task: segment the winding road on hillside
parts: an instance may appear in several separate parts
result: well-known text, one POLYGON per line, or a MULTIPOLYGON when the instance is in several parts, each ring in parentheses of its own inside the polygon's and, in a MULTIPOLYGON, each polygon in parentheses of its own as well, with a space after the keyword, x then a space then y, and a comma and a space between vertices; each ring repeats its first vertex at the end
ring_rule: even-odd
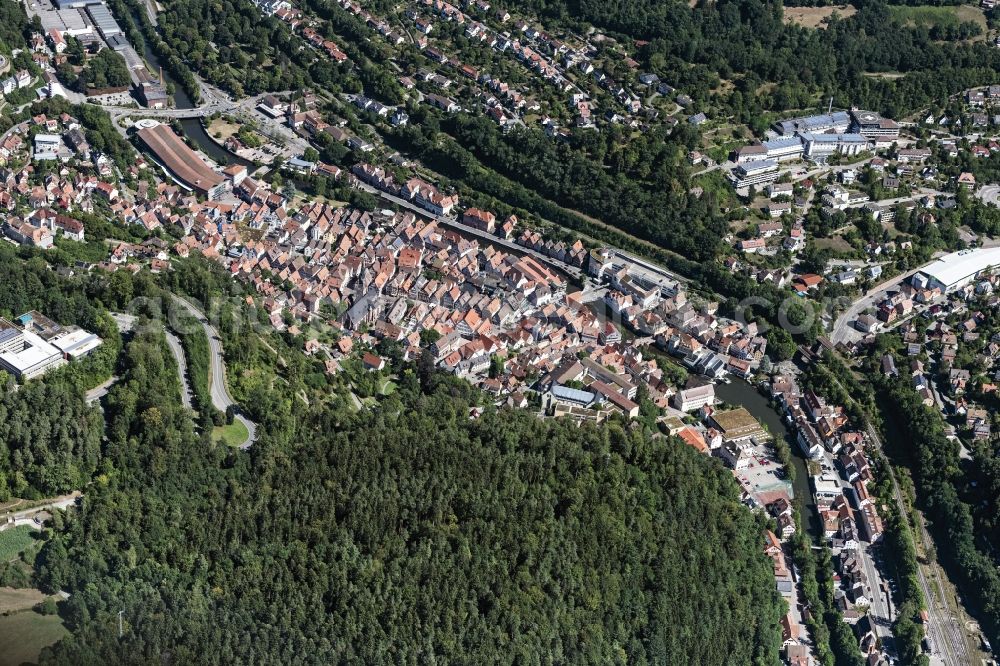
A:
POLYGON ((175 334, 168 330, 165 330, 166 340, 171 352, 174 357, 178 367, 178 373, 181 379, 181 396, 183 406, 188 409, 193 409, 192 393, 188 377, 186 358, 180 341, 175 334))
POLYGON ((210 361, 209 372, 210 395, 214 407, 222 412, 226 412, 231 406, 236 410, 235 419, 242 423, 247 429, 249 434, 248 438, 239 448, 245 450, 250 448, 256 439, 256 424, 248 419, 240 413, 240 408, 230 393, 225 378, 226 369, 221 341, 217 330, 197 307, 183 297, 174 295, 175 302, 190 313, 202 325, 209 342, 210 361))
MULTIPOLYGON (((181 383, 181 396, 183 406, 188 409, 192 409, 192 393, 188 379, 186 359, 180 342, 176 335, 168 330, 164 330, 169 349, 176 362, 181 383)), ((115 375, 101 385, 87 392, 86 396, 87 402, 92 403, 102 399, 107 395, 120 378, 115 375)), ((112 313, 112 317, 121 333, 131 332, 135 326, 136 316, 122 313, 112 313)))

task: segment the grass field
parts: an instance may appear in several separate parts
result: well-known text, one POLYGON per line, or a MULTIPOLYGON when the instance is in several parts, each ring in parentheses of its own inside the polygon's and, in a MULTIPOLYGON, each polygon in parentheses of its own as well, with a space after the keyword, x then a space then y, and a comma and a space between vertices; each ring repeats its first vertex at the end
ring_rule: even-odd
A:
POLYGON ((6 587, 0 587, 0 613, 10 613, 18 611, 27 610, 46 599, 47 595, 37 589, 29 588, 22 589, 6 587))
POLYGON ((820 238, 815 241, 817 247, 821 249, 829 249, 842 254, 847 255, 854 251, 852 246, 841 236, 835 236, 831 238, 820 238))
POLYGON ((232 123, 223 118, 218 118, 210 122, 207 128, 209 134, 219 140, 224 141, 238 132, 240 125, 232 123))
POLYGON ((42 649, 56 642, 68 633, 58 615, 43 616, 32 611, 26 611, 7 616, 0 616, 0 666, 17 666, 24 662, 36 662, 42 649))
POLYGON ((35 542, 33 531, 30 527, 22 525, 0 532, 0 562, 7 562, 16 558, 19 554, 30 546, 35 542))
POLYGON ((212 436, 214 442, 221 442, 230 447, 237 447, 243 444, 249 436, 249 432, 246 426, 240 420, 235 420, 232 425, 220 426, 213 429, 212 436))
POLYGON ((841 5, 839 6, 813 7, 787 7, 783 9, 785 23, 793 23, 808 28, 823 28, 826 20, 836 12, 842 19, 851 16, 857 12, 856 8, 850 5, 841 5))
POLYGON ((954 26, 964 22, 971 22, 978 23, 985 33, 987 29, 987 21, 984 13, 980 8, 969 5, 945 6, 909 6, 897 5, 890 8, 895 17, 908 25, 939 26, 954 26))

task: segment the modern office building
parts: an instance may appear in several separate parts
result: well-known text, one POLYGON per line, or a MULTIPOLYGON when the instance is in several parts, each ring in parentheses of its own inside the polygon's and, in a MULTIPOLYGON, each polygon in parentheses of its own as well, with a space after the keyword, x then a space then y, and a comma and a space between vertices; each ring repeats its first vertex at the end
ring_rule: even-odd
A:
POLYGON ((71 328, 52 338, 49 342, 60 351, 66 360, 77 360, 87 356, 101 346, 103 340, 95 334, 79 328, 71 328))
POLYGON ((855 109, 850 112, 851 119, 850 132, 860 134, 870 139, 875 139, 879 137, 898 138, 899 126, 895 121, 883 117, 876 112, 859 110, 855 109))
POLYGON ((807 132, 800 135, 805 144, 805 156, 813 160, 823 160, 835 154, 850 156, 856 155, 868 149, 869 145, 868 139, 860 134, 830 134, 822 133, 820 134, 807 132))
POLYGON ((849 113, 841 111, 825 114, 802 117, 779 121, 773 125, 773 129, 780 134, 787 136, 805 132, 823 132, 832 131, 838 133, 847 131, 851 121, 849 113))
POLYGON ((35 333, 21 329, 8 321, 0 319, 0 369, 9 372, 18 378, 27 380, 40 376, 50 370, 67 364, 63 354, 54 346, 35 333))
POLYGON ((766 159, 780 161, 798 159, 803 156, 805 148, 803 140, 797 136, 788 136, 766 141, 762 144, 766 151, 766 159))

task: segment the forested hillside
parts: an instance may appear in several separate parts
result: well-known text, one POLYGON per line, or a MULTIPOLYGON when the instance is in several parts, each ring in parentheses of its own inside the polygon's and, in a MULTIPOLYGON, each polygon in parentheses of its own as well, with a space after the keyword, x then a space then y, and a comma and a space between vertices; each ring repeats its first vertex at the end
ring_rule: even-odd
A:
POLYGON ((695 3, 655 0, 516 0, 510 4, 530 9, 551 20, 579 29, 581 21, 649 43, 639 53, 654 72, 699 99, 722 78, 735 83, 727 102, 732 111, 748 120, 760 115, 761 107, 779 110, 812 106, 815 94, 836 95, 835 105, 848 107, 856 105, 898 116, 971 86, 992 83, 1000 61, 1000 52, 985 43, 945 42, 924 26, 911 27, 896 18, 889 4, 880 0, 851 3, 860 10, 852 17, 833 21, 825 30, 808 29, 783 23, 781 0, 723 0, 695 3), (888 72, 908 74, 900 79, 872 78, 865 73, 888 72), (773 93, 761 95, 757 90, 765 82, 778 83, 773 93))
POLYGON ((103 420, 98 410, 86 404, 81 391, 69 381, 63 372, 39 382, 32 382, 19 390, 12 384, 0 389, 0 502, 12 497, 39 497, 56 495, 81 488, 91 479, 97 468, 103 431, 103 420))
POLYGON ((197 435, 178 398, 178 378, 161 333, 145 332, 128 345, 122 369, 125 378, 107 399, 108 432, 102 476, 88 488, 79 516, 46 545, 37 564, 43 586, 73 592, 66 609, 73 635, 42 655, 45 664, 169 663, 623 663, 772 664, 777 660, 779 604, 769 560, 762 553, 762 523, 736 501, 737 489, 729 472, 686 447, 614 425, 603 427, 539 420, 530 413, 489 411, 477 421, 467 417, 471 388, 451 378, 407 373, 397 393, 369 412, 306 408, 279 434, 265 436, 249 454, 233 453, 197 435), (124 639, 117 640, 117 611, 124 610, 124 639))
POLYGON ((2 1, 0 5, 0 54, 9 55, 12 49, 21 49, 25 44, 25 30, 28 22, 26 14, 21 3, 10 1, 2 1))
MULTIPOLYGON (((906 378, 880 381, 883 399, 892 423, 900 431, 892 433, 898 446, 910 463, 921 502, 933 526, 943 562, 980 611, 988 633, 995 635, 1000 629, 1000 580, 995 561, 995 549, 989 539, 977 538, 977 529, 986 532, 982 524, 976 525, 977 515, 990 510, 988 503, 972 506, 963 496, 967 490, 957 442, 948 438, 944 430, 944 422, 937 410, 924 405, 906 378)), ((992 469, 983 467, 983 473, 988 477, 992 469)))

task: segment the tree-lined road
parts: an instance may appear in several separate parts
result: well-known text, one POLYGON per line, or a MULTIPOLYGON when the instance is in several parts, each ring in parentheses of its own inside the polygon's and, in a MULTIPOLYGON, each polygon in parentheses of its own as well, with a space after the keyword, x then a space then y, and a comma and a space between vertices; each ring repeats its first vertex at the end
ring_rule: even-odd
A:
POLYGON ((230 393, 225 378, 226 368, 220 338, 216 329, 208 320, 206 316, 185 298, 175 295, 173 300, 195 317, 202 326, 208 339, 210 356, 209 376, 210 396, 214 407, 225 414, 231 406, 235 411, 235 419, 241 422, 247 429, 249 434, 248 439, 239 447, 244 450, 251 447, 256 438, 256 424, 245 417, 240 413, 240 408, 230 393))

